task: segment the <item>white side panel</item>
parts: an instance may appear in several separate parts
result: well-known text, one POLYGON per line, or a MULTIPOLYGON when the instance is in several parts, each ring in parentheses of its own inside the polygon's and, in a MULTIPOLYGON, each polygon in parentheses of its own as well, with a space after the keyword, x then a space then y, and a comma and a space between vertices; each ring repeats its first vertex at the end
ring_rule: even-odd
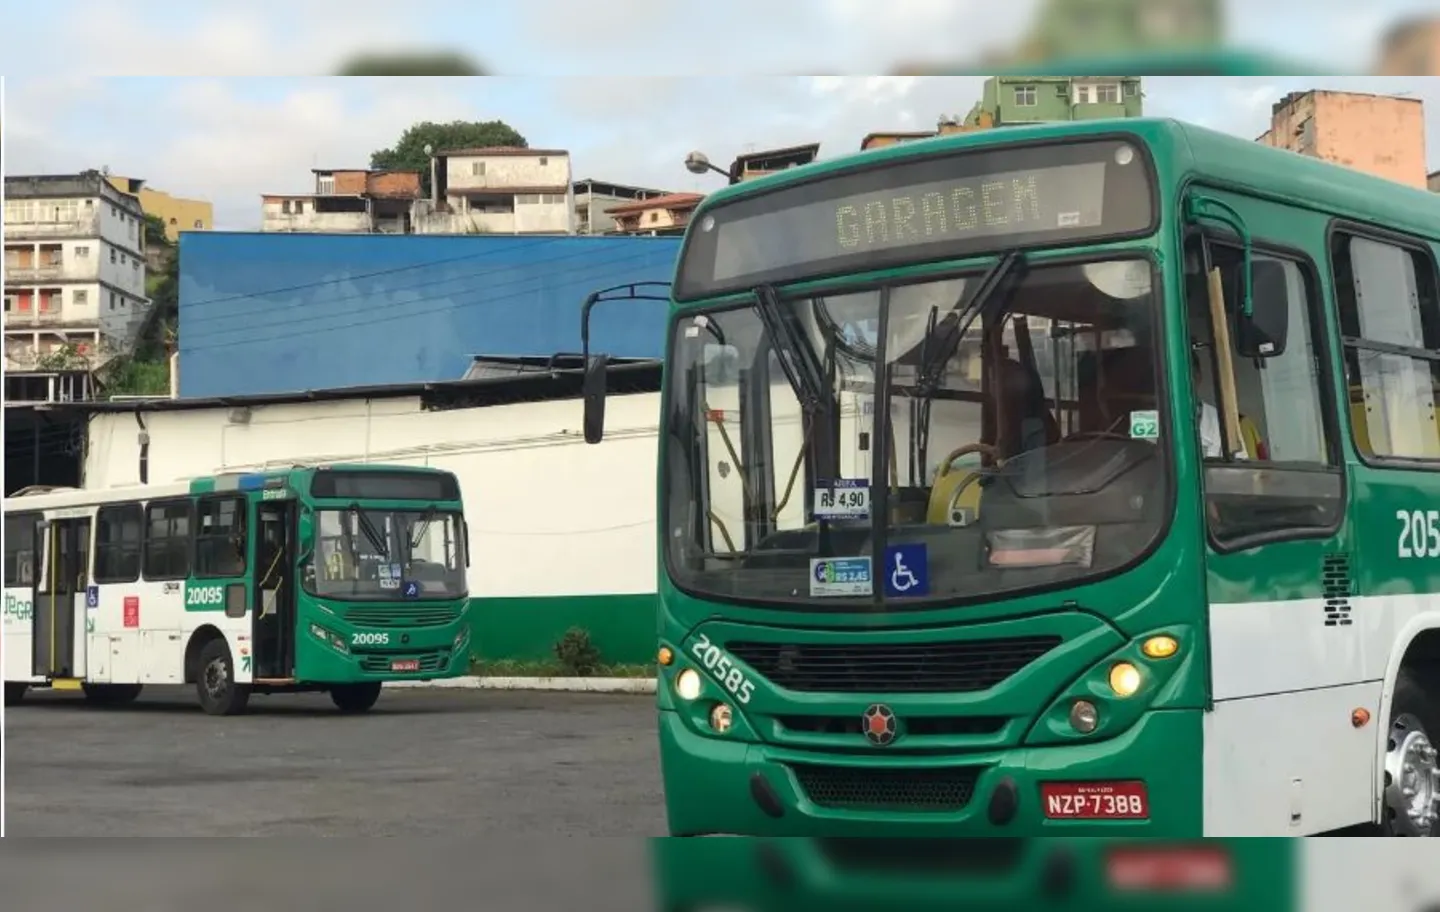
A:
POLYGON ((32 675, 32 633, 33 593, 29 587, 19 588, 7 588, 3 590, 3 618, 0 622, 0 647, 3 651, 4 680, 38 682, 44 679, 32 675))
POLYGON ((1440 595, 1353 597, 1350 626, 1325 627, 1322 599, 1211 605, 1210 624, 1214 710, 1205 720, 1204 773, 1207 835, 1296 835, 1371 821, 1380 789, 1380 761, 1386 729, 1383 700, 1386 678, 1410 631, 1432 619, 1440 627, 1440 595), (1371 713, 1371 723, 1358 730, 1351 727, 1351 713, 1360 707, 1371 713), (1289 814, 1295 801, 1300 803, 1303 819, 1292 827, 1289 814))
POLYGON ((1350 725, 1351 711, 1358 706, 1378 707, 1381 684, 1371 683, 1220 702, 1204 718, 1204 836, 1301 836, 1371 820, 1376 755, 1373 725, 1357 730, 1350 725))

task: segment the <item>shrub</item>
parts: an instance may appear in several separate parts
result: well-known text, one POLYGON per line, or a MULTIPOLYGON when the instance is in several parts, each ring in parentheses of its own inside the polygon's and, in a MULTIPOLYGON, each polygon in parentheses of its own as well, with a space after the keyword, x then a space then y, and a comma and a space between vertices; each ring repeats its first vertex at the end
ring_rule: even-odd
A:
POLYGON ((599 669, 601 656, 599 651, 591 641, 588 631, 572 627, 554 644, 554 652, 563 669, 569 674, 579 677, 591 676, 599 669))

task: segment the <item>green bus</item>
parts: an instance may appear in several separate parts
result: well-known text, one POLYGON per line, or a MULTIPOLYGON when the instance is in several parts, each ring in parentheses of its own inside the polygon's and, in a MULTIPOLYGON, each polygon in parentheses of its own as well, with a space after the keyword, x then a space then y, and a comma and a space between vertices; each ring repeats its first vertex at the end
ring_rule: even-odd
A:
MULTIPOLYGON (((673 283, 659 454, 659 735, 669 828, 674 835, 1307 835, 1363 826, 1394 835, 1436 835, 1440 800, 1440 441, 1435 404, 1440 392, 1440 197, 1354 171, 1169 119, 1136 119, 1014 127, 911 142, 799 168, 710 194, 689 223, 673 283)), ((586 441, 602 439, 606 355, 590 356, 587 318, 595 302, 640 293, 593 294, 582 311, 586 441)))
POLYGON ((323 465, 204 477, 185 482, 96 490, 27 488, 4 500, 4 675, 6 705, 18 703, 31 686, 83 692, 89 702, 112 706, 133 702, 146 684, 194 686, 203 710, 214 715, 239 715, 253 693, 326 691, 341 712, 365 712, 375 704, 384 682, 455 677, 469 672, 468 537, 458 481, 451 472, 426 468, 371 465, 323 465))

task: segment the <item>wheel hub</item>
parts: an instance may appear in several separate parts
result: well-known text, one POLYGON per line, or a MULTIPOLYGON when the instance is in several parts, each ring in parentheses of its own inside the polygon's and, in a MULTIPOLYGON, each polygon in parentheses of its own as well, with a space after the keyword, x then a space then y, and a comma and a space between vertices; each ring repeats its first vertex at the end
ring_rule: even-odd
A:
POLYGON ((223 659, 216 658, 205 669, 205 683, 207 691, 212 697, 219 697, 224 695, 226 689, 227 673, 226 664, 223 659))
POLYGON ((1396 832, 1411 836, 1429 836, 1440 817, 1440 753, 1431 743, 1417 719, 1407 714, 1397 718, 1392 728, 1385 763, 1387 785, 1385 792, 1386 803, 1393 814, 1396 832))

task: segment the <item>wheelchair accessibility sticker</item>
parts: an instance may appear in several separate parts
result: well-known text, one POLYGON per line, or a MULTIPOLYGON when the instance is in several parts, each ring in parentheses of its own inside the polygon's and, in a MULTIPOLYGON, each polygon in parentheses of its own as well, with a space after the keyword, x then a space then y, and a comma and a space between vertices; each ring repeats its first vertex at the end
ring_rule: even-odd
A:
POLYGON ((811 559, 810 564, 810 583, 809 592, 812 597, 839 596, 867 596, 873 594, 872 566, 869 557, 811 559))
POLYGON ((886 549, 884 569, 884 593, 890 597, 914 597, 927 595, 929 591, 927 548, 925 544, 905 544, 892 546, 886 549))

